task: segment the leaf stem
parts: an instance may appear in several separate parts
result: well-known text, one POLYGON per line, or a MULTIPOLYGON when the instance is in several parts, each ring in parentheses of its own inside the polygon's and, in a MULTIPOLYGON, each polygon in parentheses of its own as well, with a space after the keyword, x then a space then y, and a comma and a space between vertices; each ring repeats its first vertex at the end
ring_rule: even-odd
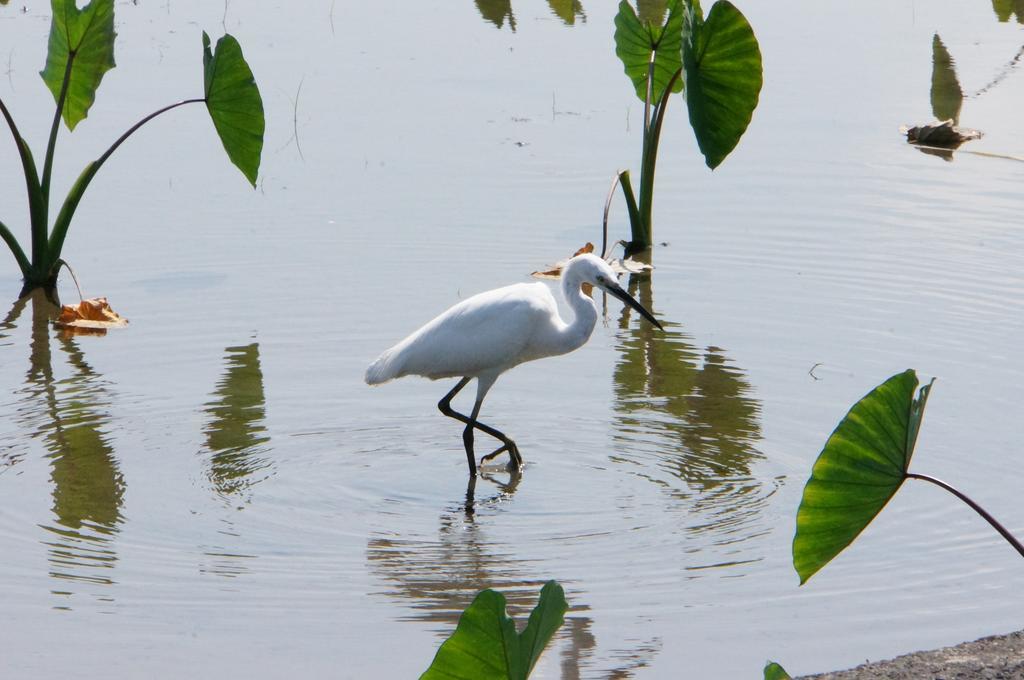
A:
POLYGON ((135 132, 145 124, 157 116, 181 106, 193 103, 201 103, 206 101, 205 97, 201 98, 194 98, 180 101, 162 108, 148 115, 136 123, 117 139, 111 146, 96 162, 97 168, 104 163, 115 150, 135 132))
POLYGON ((644 240, 650 236, 645 236, 645 231, 640 220, 640 216, 631 182, 629 171, 625 170, 619 173, 619 181, 627 206, 631 227, 631 240, 626 249, 627 255, 649 247, 650 243, 644 240))
POLYGON ((653 87, 655 64, 657 53, 657 44, 652 49, 649 59, 645 98, 644 117, 644 127, 643 134, 645 145, 650 125, 651 117, 650 113, 653 96, 653 87))
POLYGON ((85 190, 98 170, 120 145, 145 124, 154 118, 173 109, 187 104, 205 102, 206 98, 194 98, 181 101, 162 108, 148 115, 135 124, 117 139, 101 156, 86 167, 70 190, 54 223, 53 231, 50 237, 48 247, 48 254, 50 259, 46 268, 48 272, 57 266, 63 244, 72 218, 85 190))
POLYGON ((30 275, 31 266, 24 252, 13 233, 2 223, 0 223, 0 236, 7 244, 16 259, 23 276, 26 280, 30 275))
POLYGON ((75 50, 70 49, 61 88, 57 101, 56 109, 52 123, 44 162, 41 186, 44 202, 48 206, 51 175, 56 142, 59 130, 59 126, 70 83, 72 69, 76 54, 75 50))
MULTIPOLYGON (((45 252, 46 243, 47 215, 47 206, 43 198, 34 160, 30 150, 21 135, 6 105, 0 99, 0 111, 5 119, 17 145, 25 179, 26 189, 29 205, 32 248, 32 266, 38 265, 41 261, 45 252)), ((35 283, 26 279, 26 284, 35 283)))
POLYGON ((1000 523, 986 511, 969 497, 955 488, 939 479, 930 476, 908 472, 905 477, 926 481, 936 485, 950 492, 964 502, 974 510, 1002 535, 1005 540, 1012 546, 1024 557, 1024 545, 1018 540, 1000 523))
POLYGON ((651 246, 652 236, 652 220, 653 196, 657 156, 662 126, 668 101, 675 83, 681 75, 681 69, 676 71, 668 82, 660 100, 655 107, 650 127, 645 130, 642 158, 639 204, 639 217, 644 232, 643 247, 651 246))
POLYGON ((620 174, 616 173, 609 188, 604 208, 603 217, 602 244, 601 251, 601 257, 605 259, 608 255, 608 221, 611 203, 616 189, 620 182, 620 174))

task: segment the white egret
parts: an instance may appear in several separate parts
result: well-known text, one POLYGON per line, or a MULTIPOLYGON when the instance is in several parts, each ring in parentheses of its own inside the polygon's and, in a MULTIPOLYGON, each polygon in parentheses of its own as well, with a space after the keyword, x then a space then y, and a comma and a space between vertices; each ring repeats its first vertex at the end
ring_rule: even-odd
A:
POLYGON ((607 292, 625 302, 658 328, 663 328, 650 312, 619 286, 616 275, 608 264, 596 255, 584 254, 570 259, 562 271, 561 293, 575 316, 571 323, 566 323, 559 314, 556 302, 548 287, 541 282, 516 284, 480 293, 456 304, 383 353, 366 370, 365 381, 373 385, 408 375, 419 375, 433 380, 458 377, 460 381, 437 404, 443 414, 465 423, 463 439, 471 476, 476 474, 473 430, 477 429, 499 440, 502 446, 481 458, 481 464, 507 451, 510 457, 509 467, 516 470, 523 463, 515 442, 499 431, 478 421, 482 401, 500 374, 523 362, 568 353, 582 346, 590 337, 598 316, 596 303, 580 289, 583 284, 588 283, 607 292), (471 414, 467 416, 452 409, 450 402, 474 377, 478 381, 476 398, 471 414))

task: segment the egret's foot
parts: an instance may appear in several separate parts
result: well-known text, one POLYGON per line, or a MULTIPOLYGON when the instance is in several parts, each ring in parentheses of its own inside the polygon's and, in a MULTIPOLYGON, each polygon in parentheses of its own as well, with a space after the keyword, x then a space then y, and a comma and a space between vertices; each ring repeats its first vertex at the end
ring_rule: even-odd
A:
POLYGON ((485 463, 493 459, 506 451, 509 453, 509 460, 507 467, 509 471, 518 471, 522 466, 522 458, 515 443, 510 441, 485 456, 481 457, 479 466, 483 467, 485 463))

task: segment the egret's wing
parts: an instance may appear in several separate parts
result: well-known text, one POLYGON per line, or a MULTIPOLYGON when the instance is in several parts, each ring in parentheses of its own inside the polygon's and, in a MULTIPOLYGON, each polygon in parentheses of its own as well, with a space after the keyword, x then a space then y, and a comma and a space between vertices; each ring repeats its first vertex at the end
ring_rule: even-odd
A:
POLYGON ((523 360, 523 351, 541 324, 550 322, 557 314, 555 302, 546 286, 538 283, 513 285, 478 294, 455 305, 422 327, 382 356, 390 367, 388 379, 411 374, 422 375, 433 379, 476 375, 483 372, 506 370, 523 360))

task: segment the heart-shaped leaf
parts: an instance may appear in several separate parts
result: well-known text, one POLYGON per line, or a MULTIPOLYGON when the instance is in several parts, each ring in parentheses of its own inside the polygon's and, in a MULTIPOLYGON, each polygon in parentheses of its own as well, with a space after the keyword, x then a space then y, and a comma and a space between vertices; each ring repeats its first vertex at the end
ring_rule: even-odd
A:
POLYGON ((203 32, 205 96, 207 107, 219 136, 230 159, 243 173, 255 188, 262 151, 265 122, 262 100, 251 70, 244 58, 239 44, 235 38, 227 34, 219 39, 212 54, 209 36, 203 32))
POLYGON ((58 104, 67 79, 67 89, 62 114, 65 123, 71 131, 87 115, 104 74, 115 66, 114 55, 114 0, 94 0, 79 10, 74 0, 52 0, 52 17, 46 65, 40 74, 58 104))
POLYGON ((782 666, 775 662, 768 662, 763 670, 763 676, 764 680, 792 680, 790 675, 785 670, 782 666))
MULTIPOLYGON (((681 0, 668 0, 668 17, 664 24, 642 21, 627 0, 621 0, 614 22, 616 27, 614 35, 617 55, 623 63, 625 71, 633 83, 639 98, 646 102, 651 58, 654 54, 653 80, 651 86, 651 104, 659 102, 669 82, 682 66, 681 57, 683 13, 681 0)), ((671 91, 680 92, 684 86, 678 78, 671 91)))
POLYGON ((547 644, 561 625, 567 606, 562 587, 551 580, 542 588, 539 600, 522 633, 517 633, 514 621, 506 614, 504 597, 498 592, 488 589, 479 593, 470 606, 464 611, 452 636, 441 645, 432 663, 420 680, 526 680, 547 644))
POLYGON ((840 422, 828 440, 813 467, 811 476, 804 489, 796 521, 796 532, 793 543, 793 563, 802 584, 849 545, 868 525, 898 490, 906 477, 931 384, 923 386, 914 396, 919 381, 914 370, 907 370, 888 379, 857 402, 840 422))
POLYGON ((750 25, 740 11, 727 0, 720 0, 712 6, 706 20, 702 19, 699 4, 689 4, 685 12, 682 46, 683 75, 690 122, 708 167, 715 169, 735 147, 748 126, 757 103, 762 83, 762 60, 757 40, 750 25))

